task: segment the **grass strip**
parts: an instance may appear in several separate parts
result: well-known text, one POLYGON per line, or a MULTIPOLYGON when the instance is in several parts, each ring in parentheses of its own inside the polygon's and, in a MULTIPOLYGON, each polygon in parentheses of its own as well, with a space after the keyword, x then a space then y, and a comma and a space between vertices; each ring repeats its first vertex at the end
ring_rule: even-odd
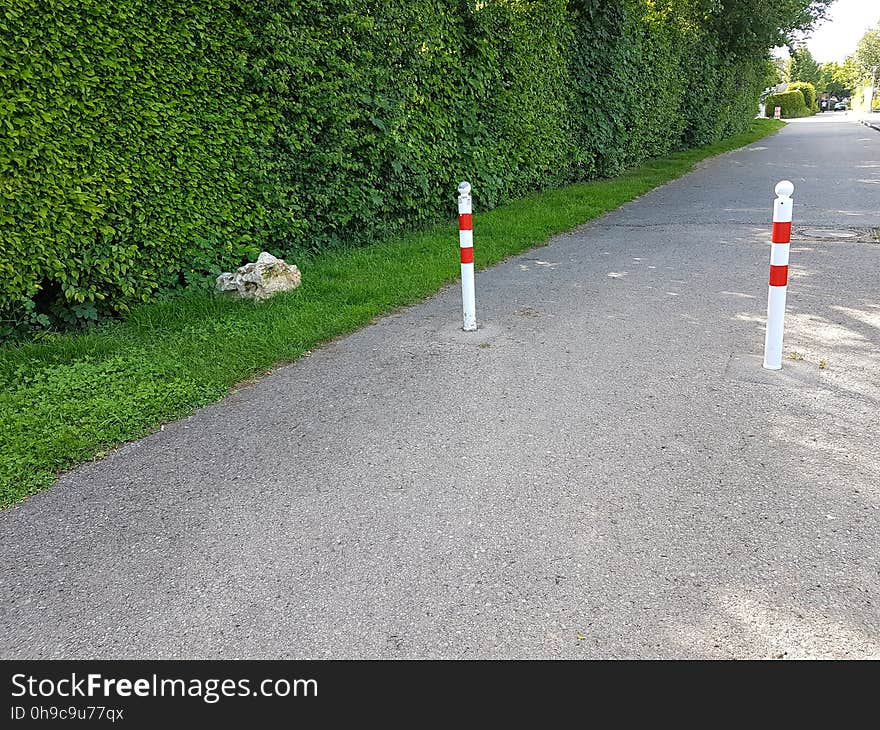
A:
MULTIPOLYGON (((233 385, 265 372, 275 364, 295 360, 320 343, 362 327, 378 315, 423 299, 459 276, 456 223, 449 222, 362 248, 331 252, 297 263, 303 271, 303 286, 259 305, 222 299, 206 291, 190 291, 179 297, 138 307, 123 321, 108 323, 80 333, 48 334, 31 343, 3 346, 0 355, 0 509, 50 486, 61 471, 102 455, 120 443, 145 436, 160 426, 223 397, 233 385)), ((474 217, 476 266, 481 269, 547 241, 549 237, 595 218, 686 172, 702 159, 747 145, 779 129, 784 123, 759 118, 745 134, 718 143, 647 162, 612 179, 598 180, 531 195, 474 217)))

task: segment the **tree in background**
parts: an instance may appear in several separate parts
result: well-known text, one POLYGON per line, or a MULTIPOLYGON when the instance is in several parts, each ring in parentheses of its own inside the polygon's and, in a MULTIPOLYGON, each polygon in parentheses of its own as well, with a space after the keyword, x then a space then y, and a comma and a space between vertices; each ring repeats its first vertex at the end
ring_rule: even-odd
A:
MULTIPOLYGON (((869 86, 880 78, 880 22, 877 27, 869 28, 860 40, 853 55, 847 58, 846 64, 848 76, 852 81, 852 99, 851 106, 855 109, 865 109, 870 98, 869 86)), ((873 106, 875 110, 880 109, 880 94, 873 93, 873 106)))
POLYGON ((851 96, 853 92, 858 86, 861 80, 861 74, 853 57, 849 56, 842 64, 834 62, 823 63, 820 68, 819 81, 816 87, 819 93, 826 93, 839 99, 851 96))
POLYGON ((796 35, 807 33, 826 17, 828 8, 834 0, 775 0, 771 3, 766 0, 688 0, 685 4, 691 7, 693 12, 703 18, 722 41, 727 51, 737 56, 746 56, 780 46, 793 46, 796 35))
POLYGON ((880 27, 875 27, 867 31, 858 43, 854 56, 855 63, 864 78, 870 78, 873 69, 876 67, 880 68, 880 27))
POLYGON ((819 75, 819 79, 816 85, 817 92, 821 94, 825 93, 837 95, 834 89, 836 89, 833 79, 835 73, 838 69, 840 65, 835 62, 827 62, 820 65, 819 75))
POLYGON ((791 56, 786 65, 786 80, 790 82, 800 82, 812 84, 818 88, 820 84, 820 66, 806 47, 800 47, 795 49, 791 52, 791 56))
POLYGON ((767 74, 767 86, 775 86, 785 81, 785 71, 786 63, 785 59, 774 57, 767 62, 768 67, 767 74))

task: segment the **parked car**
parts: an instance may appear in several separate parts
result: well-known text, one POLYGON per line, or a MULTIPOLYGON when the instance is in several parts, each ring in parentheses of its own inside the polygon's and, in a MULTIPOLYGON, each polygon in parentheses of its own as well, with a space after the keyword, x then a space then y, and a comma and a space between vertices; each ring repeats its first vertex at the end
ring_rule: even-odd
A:
POLYGON ((834 111, 844 111, 848 108, 847 107, 846 103, 841 101, 842 102, 837 102, 834 106, 834 111))

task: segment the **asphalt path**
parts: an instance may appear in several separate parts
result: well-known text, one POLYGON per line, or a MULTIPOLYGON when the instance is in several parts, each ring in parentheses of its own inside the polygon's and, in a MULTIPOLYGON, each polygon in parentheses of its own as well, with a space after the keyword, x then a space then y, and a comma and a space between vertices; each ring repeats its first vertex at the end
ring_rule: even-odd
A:
POLYGON ((477 276, 478 332, 460 332, 460 294, 454 287, 339 340, 143 440, 63 476, 54 487, 0 514, 0 658, 667 658, 880 657, 880 247, 871 230, 880 227, 880 134, 838 113, 796 122, 750 147, 706 161, 697 170, 601 218, 477 276), (773 184, 784 177, 796 184, 784 369, 776 374, 761 370, 773 184))

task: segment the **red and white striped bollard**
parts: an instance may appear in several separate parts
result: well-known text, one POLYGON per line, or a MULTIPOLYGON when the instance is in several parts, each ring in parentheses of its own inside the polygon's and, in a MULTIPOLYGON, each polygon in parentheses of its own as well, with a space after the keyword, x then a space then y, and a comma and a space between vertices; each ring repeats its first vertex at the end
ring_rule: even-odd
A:
POLYGON ((458 202, 461 273, 463 317, 463 331, 475 331, 477 328, 475 306, 475 287, 473 243, 471 186, 468 182, 464 181, 458 185, 458 202))
POLYGON ((789 253, 793 210, 793 201, 791 197, 794 190, 794 184, 784 179, 775 186, 777 197, 774 203, 768 301, 768 311, 763 368, 771 370, 781 370, 782 364, 783 336, 788 274, 789 253))

